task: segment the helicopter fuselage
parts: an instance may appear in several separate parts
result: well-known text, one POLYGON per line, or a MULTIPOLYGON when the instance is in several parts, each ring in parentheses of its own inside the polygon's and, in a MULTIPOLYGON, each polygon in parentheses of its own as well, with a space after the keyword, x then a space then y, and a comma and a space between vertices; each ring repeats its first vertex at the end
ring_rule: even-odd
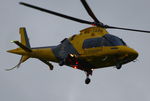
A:
POLYGON ((40 47, 35 48, 31 48, 32 52, 27 52, 20 48, 13 50, 7 51, 9 52, 18 54, 23 55, 29 56, 33 58, 37 58, 44 61, 50 61, 58 63, 61 65, 65 65, 70 66, 74 68, 79 69, 84 71, 88 71, 88 70, 101 68, 113 66, 120 66, 127 63, 132 61, 136 59, 138 55, 138 53, 133 49, 128 47, 125 42, 121 39, 113 35, 109 34, 108 33, 104 28, 98 27, 91 27, 81 31, 80 34, 76 35, 73 35, 73 36, 69 38, 65 38, 60 44, 56 46, 40 47))
POLYGON ((137 58, 138 54, 134 49, 128 47, 125 42, 121 39, 113 35, 109 34, 108 33, 104 28, 96 27, 91 27, 81 31, 80 34, 76 35, 73 35, 73 36, 69 38, 65 38, 59 45, 55 46, 44 47, 32 48, 33 52, 29 54, 34 58, 39 58, 47 61, 51 61, 59 63, 63 62, 62 66, 63 65, 67 65, 77 69, 85 70, 86 71, 90 69, 104 68, 105 67, 116 66, 125 64, 134 60, 137 58), (70 55, 74 58, 69 58, 68 55, 70 55))

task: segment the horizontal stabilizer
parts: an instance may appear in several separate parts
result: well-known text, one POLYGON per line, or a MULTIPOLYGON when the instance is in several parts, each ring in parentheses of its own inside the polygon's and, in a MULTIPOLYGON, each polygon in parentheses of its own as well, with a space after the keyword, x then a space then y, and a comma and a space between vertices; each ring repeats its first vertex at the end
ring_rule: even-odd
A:
POLYGON ((32 50, 24 45, 18 41, 12 41, 12 43, 14 43, 24 50, 24 51, 28 52, 32 52, 32 50))

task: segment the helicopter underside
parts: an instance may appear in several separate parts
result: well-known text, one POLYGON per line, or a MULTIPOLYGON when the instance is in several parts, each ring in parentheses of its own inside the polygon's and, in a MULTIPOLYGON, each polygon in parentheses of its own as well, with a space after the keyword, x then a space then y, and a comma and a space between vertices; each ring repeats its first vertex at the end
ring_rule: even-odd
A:
POLYGON ((116 47, 100 47, 96 49, 93 48, 93 49, 86 50, 86 55, 82 55, 78 57, 79 56, 73 56, 73 54, 70 55, 72 56, 68 56, 66 60, 66 65, 70 66, 76 69, 80 69, 86 71, 93 69, 103 68, 112 66, 116 66, 117 68, 118 64, 120 66, 124 64, 128 63, 136 59, 138 55, 138 53, 134 50, 126 46, 116 46, 118 47, 114 46, 116 47), (94 52, 92 52, 92 50, 95 51, 95 50, 99 50, 100 51, 94 52), (88 55, 87 53, 88 51, 88 55))
POLYGON ((113 66, 117 66, 118 64, 122 65, 130 62, 134 60, 133 59, 129 57, 128 57, 125 55, 117 54, 113 54, 115 55, 108 55, 100 57, 92 57, 88 59, 90 63, 94 65, 93 69, 103 68, 113 66))

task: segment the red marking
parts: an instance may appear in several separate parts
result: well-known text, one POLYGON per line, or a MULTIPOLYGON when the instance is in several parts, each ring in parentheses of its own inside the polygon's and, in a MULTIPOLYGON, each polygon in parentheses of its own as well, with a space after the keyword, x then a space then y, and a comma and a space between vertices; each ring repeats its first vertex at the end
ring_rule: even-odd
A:
POLYGON ((96 26, 96 24, 92 24, 92 26, 96 26))
POLYGON ((76 60, 76 64, 79 64, 78 60, 77 62, 76 60))

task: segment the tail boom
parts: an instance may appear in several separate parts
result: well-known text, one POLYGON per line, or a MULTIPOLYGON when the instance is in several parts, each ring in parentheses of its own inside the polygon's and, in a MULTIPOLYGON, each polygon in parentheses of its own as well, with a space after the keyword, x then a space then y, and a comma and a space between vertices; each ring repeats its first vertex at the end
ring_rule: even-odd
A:
POLYGON ((29 59, 30 58, 36 58, 40 60, 44 63, 48 65, 52 71, 53 67, 52 64, 47 61, 58 62, 58 60, 55 56, 53 52, 53 51, 52 47, 48 46, 50 47, 43 47, 35 48, 31 48, 29 41, 29 39, 27 35, 26 30, 24 27, 21 27, 20 30, 21 42, 17 41, 12 41, 12 43, 14 43, 18 46, 20 47, 15 49, 9 50, 7 52, 15 54, 22 55, 22 56, 18 64, 14 67, 10 69, 7 69, 8 71, 20 66, 21 64, 22 63, 29 59))

